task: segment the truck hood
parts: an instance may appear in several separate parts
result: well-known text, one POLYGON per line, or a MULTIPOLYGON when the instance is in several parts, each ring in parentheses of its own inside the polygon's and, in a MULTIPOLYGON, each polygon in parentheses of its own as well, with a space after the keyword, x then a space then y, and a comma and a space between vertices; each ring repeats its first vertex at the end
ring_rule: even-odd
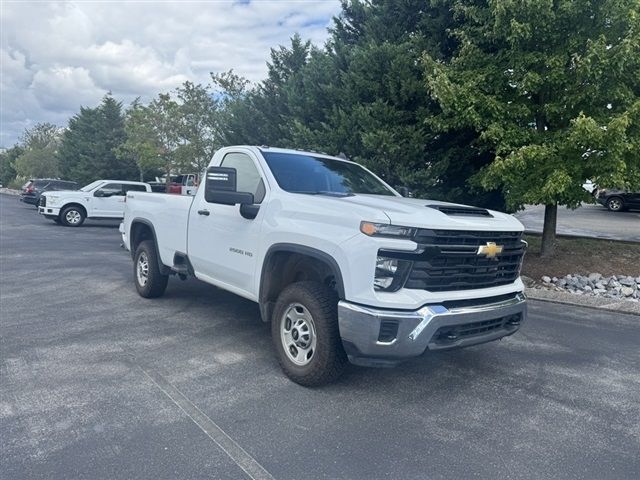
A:
POLYGON ((76 195, 80 196, 89 194, 90 196, 93 192, 85 192, 78 190, 54 190, 56 191, 52 191, 44 192, 41 194, 44 196, 63 196, 76 195))
MULTIPOLYGON (((516 218, 508 214, 485 209, 491 216, 459 214, 449 214, 432 207, 451 207, 474 208, 469 206, 432 200, 388 196, 370 195, 364 195, 360 194, 349 197, 337 198, 336 201, 363 207, 368 207, 377 211, 383 211, 388 218, 390 223, 396 225, 424 228, 462 230, 522 231, 524 227, 516 218)), ((362 220, 374 220, 364 218, 362 220)))

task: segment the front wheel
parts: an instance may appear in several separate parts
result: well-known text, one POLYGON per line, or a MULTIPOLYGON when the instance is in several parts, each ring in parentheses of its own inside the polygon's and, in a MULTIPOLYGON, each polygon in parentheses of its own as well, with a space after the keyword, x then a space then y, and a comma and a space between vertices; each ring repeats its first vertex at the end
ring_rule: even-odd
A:
POLYGON ((145 298, 153 298, 162 296, 166 289, 168 282, 168 275, 163 275, 160 270, 157 254, 154 243, 148 239, 140 243, 136 249, 134 257, 134 280, 138 293, 145 298))
POLYGON ((337 295, 323 284, 316 282, 304 281, 291 284, 282 291, 276 303, 271 324, 272 337, 280 366, 288 377, 300 385, 311 387, 329 383, 337 379, 343 372, 347 362, 347 357, 343 348, 339 332, 337 313, 337 295))
POLYGON ((83 209, 72 205, 68 207, 64 208, 60 214, 60 219, 62 223, 66 226, 74 227, 78 227, 82 225, 86 217, 86 215, 83 209))
POLYGON ((608 210, 613 211, 615 212, 620 211, 623 209, 623 202, 621 198, 619 197, 612 197, 607 200, 607 206, 608 210))

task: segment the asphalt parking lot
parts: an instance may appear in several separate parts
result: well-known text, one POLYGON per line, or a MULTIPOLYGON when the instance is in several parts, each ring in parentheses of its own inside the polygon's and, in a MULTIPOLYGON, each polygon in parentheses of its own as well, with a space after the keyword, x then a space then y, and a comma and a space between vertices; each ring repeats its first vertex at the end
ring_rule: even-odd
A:
POLYGON ((279 369, 271 347, 267 326, 260 322, 255 304, 194 280, 171 280, 165 297, 153 301, 140 298, 133 287, 131 258, 119 246, 118 224, 91 222, 78 229, 57 226, 7 195, 0 195, 0 349, 1 357, 0 442, 2 478, 87 478, 364 479, 555 478, 572 479, 639 478, 640 466, 640 317, 531 301, 529 321, 517 335, 494 343, 451 352, 429 354, 391 370, 350 367, 339 383, 320 389, 306 389, 288 381, 279 369))
MULTIPOLYGON (((640 210, 617 212, 611 212, 601 205, 593 205, 585 204, 574 210, 563 207, 558 207, 557 232, 561 234, 628 241, 640 242, 640 210)), ((544 219, 544 206, 527 206, 524 210, 514 214, 524 225, 528 232, 542 232, 544 219)))

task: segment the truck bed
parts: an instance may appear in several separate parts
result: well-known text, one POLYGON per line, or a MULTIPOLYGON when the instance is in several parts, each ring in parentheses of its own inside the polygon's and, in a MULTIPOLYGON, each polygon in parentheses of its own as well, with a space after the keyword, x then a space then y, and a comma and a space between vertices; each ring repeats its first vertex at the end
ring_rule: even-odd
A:
POLYGON ((126 232, 131 232, 131 223, 137 219, 141 219, 152 225, 155 231, 160 258, 165 265, 173 265, 173 259, 175 252, 187 253, 187 230, 189 213, 194 197, 189 195, 169 195, 162 193, 131 192, 127 195, 124 222, 126 232))

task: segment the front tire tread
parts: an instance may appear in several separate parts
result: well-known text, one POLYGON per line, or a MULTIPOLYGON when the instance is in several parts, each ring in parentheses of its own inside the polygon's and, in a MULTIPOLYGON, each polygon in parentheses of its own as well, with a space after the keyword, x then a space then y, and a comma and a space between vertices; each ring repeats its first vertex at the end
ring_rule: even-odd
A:
POLYGON ((300 281, 287 286, 281 293, 276 303, 272 319, 272 337, 280 366, 288 377, 295 382, 306 387, 315 387, 330 383, 338 379, 344 371, 348 360, 343 348, 338 326, 337 309, 338 298, 335 292, 321 283, 312 281, 300 281), (292 303, 299 303, 305 306, 312 315, 317 336, 316 350, 310 364, 303 366, 296 365, 288 359, 280 338, 280 323, 287 307, 292 303))

